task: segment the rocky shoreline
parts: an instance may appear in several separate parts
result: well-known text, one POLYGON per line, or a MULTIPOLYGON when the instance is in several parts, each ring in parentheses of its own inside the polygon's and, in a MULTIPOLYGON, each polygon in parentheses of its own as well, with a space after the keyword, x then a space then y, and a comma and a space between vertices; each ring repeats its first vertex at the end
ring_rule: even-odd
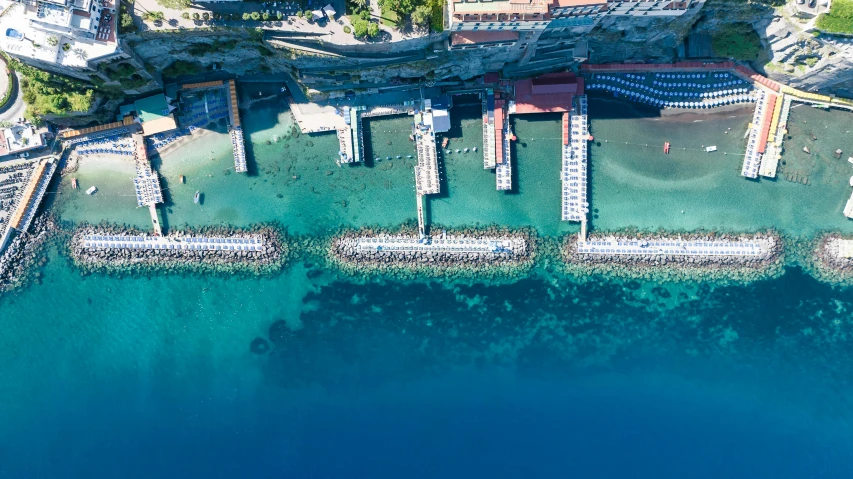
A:
POLYGON ((0 292, 6 292, 23 286, 30 278, 40 283, 40 273, 35 271, 36 265, 43 266, 47 261, 46 257, 39 258, 40 254, 44 251, 44 247, 51 239, 55 238, 59 229, 54 218, 43 214, 38 216, 33 220, 27 233, 19 233, 12 238, 0 258, 0 292))
POLYGON ((813 276, 824 282, 839 285, 853 285, 853 257, 845 257, 842 253, 844 242, 849 248, 853 243, 853 237, 845 237, 838 233, 827 233, 817 237, 811 245, 810 251, 811 255, 804 262, 805 269, 813 276))
POLYGON ((75 265, 85 273, 97 272, 118 273, 132 272, 183 273, 270 275, 282 270, 290 256, 290 249, 281 231, 273 225, 263 225, 244 229, 232 227, 207 227, 170 233, 164 238, 172 238, 190 236, 241 239, 255 238, 263 241, 264 247, 262 251, 154 249, 85 248, 84 235, 138 236, 149 237, 147 232, 112 224, 89 225, 84 223, 75 228, 66 248, 75 265))
MULTIPOLYGON (((384 238, 399 237, 418 238, 417 227, 404 226, 395 230, 379 228, 364 228, 357 230, 344 230, 331 238, 327 253, 328 262, 343 272, 355 275, 363 274, 392 276, 396 278, 411 279, 420 276, 449 277, 488 277, 517 276, 530 270, 534 264, 536 244, 535 231, 528 229, 513 229, 497 227, 454 229, 444 228, 443 239, 450 241, 460 240, 505 241, 511 246, 504 250, 492 252, 412 251, 389 251, 361 250, 355 247, 358 241, 367 238, 384 238)), ((442 230, 441 226, 435 226, 432 231, 442 230)))
POLYGON ((561 250, 566 272, 577 275, 593 275, 672 282, 703 280, 728 281, 741 283, 754 281, 780 275, 784 266, 784 250, 782 238, 777 232, 771 230, 750 234, 695 232, 677 234, 672 232, 644 232, 626 230, 618 232, 600 233, 590 236, 587 241, 592 242, 606 237, 629 241, 751 241, 763 244, 763 254, 755 256, 722 255, 702 256, 671 254, 649 254, 645 255, 625 254, 587 254, 578 252, 577 235, 571 235, 564 240, 561 250))

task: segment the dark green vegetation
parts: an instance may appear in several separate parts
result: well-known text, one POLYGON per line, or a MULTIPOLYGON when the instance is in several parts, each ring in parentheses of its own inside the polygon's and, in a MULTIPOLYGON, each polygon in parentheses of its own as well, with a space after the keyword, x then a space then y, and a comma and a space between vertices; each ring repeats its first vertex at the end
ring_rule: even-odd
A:
POLYGON ((819 29, 829 33, 838 33, 853 34, 853 0, 833 0, 829 12, 819 16, 816 25, 819 29))
POLYGON ((757 58, 762 49, 761 41, 757 33, 751 25, 747 23, 734 23, 732 24, 726 24, 718 28, 713 32, 712 39, 712 47, 716 55, 722 57, 731 58, 743 61, 753 61, 757 58))
POLYGON ((190 7, 193 1, 189 0, 157 0, 158 4, 165 8, 176 10, 183 10, 190 7))
MULTIPOLYGON (((429 27, 434 31, 442 31, 444 27, 443 15, 445 0, 379 0, 381 15, 380 21, 384 25, 395 28, 402 27, 408 19, 415 26, 423 28, 429 27)), ((347 0, 347 13, 351 19, 356 36, 372 36, 365 25, 360 28, 356 26, 356 22, 361 23, 359 19, 366 21, 370 19, 369 0, 347 0)))
POLYGON ((175 77, 183 75, 191 75, 199 73, 204 70, 203 66, 198 62, 194 62, 182 60, 176 60, 162 70, 162 74, 167 77, 175 77))
POLYGON ((190 44, 185 51, 194 56, 201 56, 207 54, 226 52, 234 49, 237 45, 238 41, 234 38, 229 40, 215 40, 211 43, 206 43, 202 42, 190 44))
POLYGON ((379 27, 377 23, 371 21, 371 17, 369 7, 362 7, 355 3, 350 2, 348 5, 349 19, 353 26, 352 30, 354 35, 359 38, 372 38, 379 34, 379 27))
POLYGON ((28 106, 26 113, 27 118, 38 124, 42 115, 55 115, 62 116, 74 112, 87 112, 92 106, 94 102, 94 94, 90 86, 79 80, 46 72, 24 64, 14 59, 6 58, 7 64, 10 69, 18 72, 23 76, 20 84, 24 101, 28 106))
POLYGON ((149 80, 138 74, 135 67, 127 63, 120 63, 116 65, 110 65, 103 63, 99 65, 99 70, 103 73, 112 81, 118 81, 124 89, 130 90, 139 88, 149 83, 149 80))
POLYGON ((138 27, 135 24, 129 10, 129 5, 133 5, 134 0, 125 0, 120 3, 119 32, 121 34, 134 33, 138 31, 138 27))

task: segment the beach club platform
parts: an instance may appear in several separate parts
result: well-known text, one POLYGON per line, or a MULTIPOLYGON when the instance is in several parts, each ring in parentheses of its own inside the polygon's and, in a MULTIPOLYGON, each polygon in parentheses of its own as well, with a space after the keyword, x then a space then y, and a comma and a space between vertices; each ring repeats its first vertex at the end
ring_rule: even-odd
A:
POLYGON ((263 238, 221 237, 204 237, 182 236, 168 237, 117 235, 103 235, 89 234, 82 237, 83 247, 89 249, 118 249, 200 251, 232 251, 265 252, 265 247, 263 238))
POLYGON ((706 240, 684 241, 675 239, 655 240, 646 241, 638 239, 611 237, 604 237, 578 243, 577 248, 578 253, 593 255, 621 255, 644 256, 666 255, 673 256, 697 256, 706 257, 711 256, 762 257, 771 253, 774 245, 773 241, 769 239, 755 239, 738 241, 726 240, 706 240))

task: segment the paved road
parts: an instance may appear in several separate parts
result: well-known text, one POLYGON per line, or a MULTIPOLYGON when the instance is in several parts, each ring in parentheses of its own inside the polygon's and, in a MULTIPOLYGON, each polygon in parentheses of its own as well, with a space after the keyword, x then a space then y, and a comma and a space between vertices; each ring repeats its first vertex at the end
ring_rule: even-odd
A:
POLYGON ((14 101, 10 101, 3 109, 0 109, 0 121, 13 121, 25 115, 26 105, 23 101, 19 86, 21 78, 19 73, 16 72, 13 81, 13 89, 12 93, 15 97, 14 101))

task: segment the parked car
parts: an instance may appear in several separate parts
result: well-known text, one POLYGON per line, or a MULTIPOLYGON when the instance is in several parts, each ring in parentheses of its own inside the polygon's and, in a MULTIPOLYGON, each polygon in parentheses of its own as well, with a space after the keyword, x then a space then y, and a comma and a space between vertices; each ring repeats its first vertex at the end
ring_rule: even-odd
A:
POLYGON ((19 155, 19 158, 27 158, 31 155, 27 152, 24 152, 19 155))
POLYGON ((815 8, 816 4, 816 0, 810 0, 809 5, 808 3, 809 8, 815 8))

